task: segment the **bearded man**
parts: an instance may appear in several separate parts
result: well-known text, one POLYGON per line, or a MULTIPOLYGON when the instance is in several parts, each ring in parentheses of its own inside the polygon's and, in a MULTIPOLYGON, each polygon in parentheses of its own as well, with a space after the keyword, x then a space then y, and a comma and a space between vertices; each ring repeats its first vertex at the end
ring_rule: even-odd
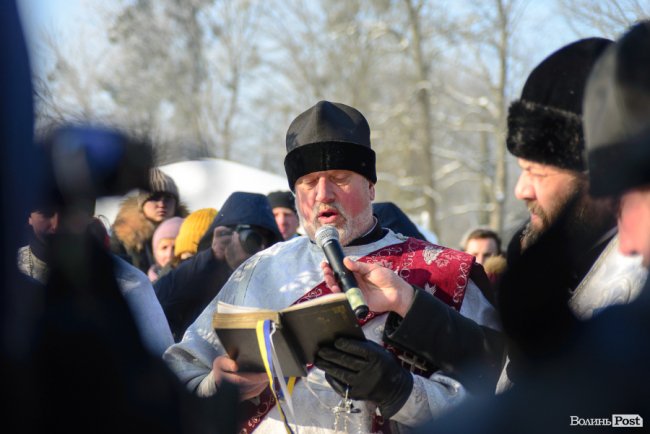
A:
MULTIPOLYGON (((636 297, 645 279, 646 272, 641 265, 639 258, 624 257, 618 250, 619 241, 616 225, 617 202, 610 198, 596 199, 589 195, 589 181, 583 154, 585 150, 582 119, 582 102, 588 76, 599 56, 613 42, 602 38, 589 38, 572 43, 551 54, 532 71, 523 88, 521 99, 512 103, 509 111, 507 145, 510 152, 515 156, 522 171, 515 188, 515 196, 526 203, 531 217, 519 235, 514 237, 508 250, 508 263, 513 264, 524 250, 529 248, 552 226, 562 225, 561 231, 565 236, 564 249, 569 253, 571 269, 560 284, 565 288, 567 300, 573 314, 581 319, 587 319, 610 305, 628 303, 636 297)), ((510 387, 514 368, 509 364, 504 371, 498 387, 499 392, 510 387)))
MULTIPOLYGON (((189 388, 202 396, 215 394, 221 380, 239 384, 242 398, 240 432, 279 432, 286 428, 281 407, 288 408, 286 397, 278 403, 269 387, 266 374, 239 372, 235 361, 227 357, 210 324, 218 301, 239 305, 277 310, 331 292, 320 268, 325 256, 314 242, 316 231, 325 224, 337 228, 345 255, 356 261, 376 267, 380 264, 399 273, 387 285, 405 284, 398 292, 407 295, 413 311, 423 294, 436 299, 451 314, 433 316, 434 309, 420 314, 419 323, 428 334, 428 323, 439 323, 441 340, 450 341, 450 350, 459 353, 469 345, 449 322, 458 315, 465 322, 498 328, 495 312, 473 280, 474 258, 470 255, 397 234, 380 226, 373 216, 372 203, 376 184, 375 154, 370 145, 370 127, 360 111, 343 104, 321 101, 297 117, 288 128, 285 168, 291 190, 295 192, 297 210, 306 235, 277 244, 249 259, 236 270, 218 295, 189 328, 182 341, 168 349, 164 358, 189 388)), ((392 426, 399 433, 407 426, 416 426, 442 413, 463 400, 467 395, 464 385, 441 368, 419 370, 413 361, 407 370, 399 360, 397 349, 385 350, 384 328, 391 314, 382 310, 371 312, 360 321, 367 340, 338 339, 333 346, 322 351, 307 376, 297 382, 291 395, 293 410, 288 416, 288 425, 299 427, 300 432, 376 432, 392 426), (333 411, 345 393, 353 401, 349 411, 333 411), (341 372, 345 373, 347 388, 341 389, 341 372)), ((437 336, 431 334, 426 343, 437 342, 437 336)), ((403 361, 414 360, 401 354, 403 361)))

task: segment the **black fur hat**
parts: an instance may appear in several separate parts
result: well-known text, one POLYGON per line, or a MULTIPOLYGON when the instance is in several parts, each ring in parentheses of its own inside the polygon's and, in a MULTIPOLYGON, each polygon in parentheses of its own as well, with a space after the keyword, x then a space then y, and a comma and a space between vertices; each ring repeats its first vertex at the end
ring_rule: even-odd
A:
POLYGON ((370 137, 370 128, 364 116, 357 110, 344 104, 325 101, 321 101, 298 116, 290 125, 286 137, 286 144, 287 154, 284 161, 285 168, 290 188, 294 191, 295 182, 300 177, 313 172, 329 170, 349 170, 361 174, 373 183, 377 181, 375 165, 376 156, 371 148, 370 137))
POLYGON ((650 184, 650 21, 644 21, 633 26, 611 47, 603 55, 594 68, 587 85, 584 104, 586 145, 587 149, 591 193, 596 196, 619 194, 631 188, 650 184))
POLYGON ((580 40, 565 46, 544 59, 530 74, 524 86, 520 99, 513 102, 509 108, 507 145, 508 149, 514 156, 541 163, 581 172, 586 169, 583 156, 584 148, 584 139, 582 127, 582 100, 587 79, 593 65, 604 50, 612 41, 601 38, 589 38, 580 40))

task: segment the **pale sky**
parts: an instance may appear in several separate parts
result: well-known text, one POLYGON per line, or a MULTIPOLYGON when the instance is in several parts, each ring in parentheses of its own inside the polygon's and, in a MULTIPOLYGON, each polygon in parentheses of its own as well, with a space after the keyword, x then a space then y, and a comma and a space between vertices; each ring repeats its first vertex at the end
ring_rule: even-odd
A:
MULTIPOLYGON (((86 41, 88 30, 93 28, 92 23, 97 18, 97 24, 102 23, 97 16, 97 9, 98 5, 108 6, 106 2, 98 0, 16 0, 19 8, 32 54, 32 62, 35 67, 43 66, 47 59, 43 59, 43 50, 39 48, 39 41, 46 35, 53 36, 62 42, 76 39, 75 43, 86 41), (82 38, 78 37, 81 33, 86 33, 82 38)), ((519 25, 530 28, 530 32, 525 33, 531 37, 530 44, 539 54, 534 61, 541 60, 553 51, 565 44, 577 39, 576 35, 569 29, 559 15, 555 0, 531 0, 527 6, 525 20, 519 25)), ((598 36, 593 34, 585 36, 598 36)))

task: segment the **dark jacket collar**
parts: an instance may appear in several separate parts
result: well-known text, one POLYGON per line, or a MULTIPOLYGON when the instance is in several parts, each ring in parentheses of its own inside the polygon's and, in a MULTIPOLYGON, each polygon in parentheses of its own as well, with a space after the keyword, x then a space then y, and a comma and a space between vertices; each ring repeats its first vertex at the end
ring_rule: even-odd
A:
POLYGON ((373 228, 369 232, 358 238, 354 240, 347 245, 352 246, 356 246, 369 244, 377 241, 383 238, 388 232, 388 230, 381 227, 376 219, 373 228))
POLYGON ((32 230, 28 233, 29 242, 29 246, 32 252, 37 258, 46 263, 47 263, 47 247, 46 243, 36 237, 32 230))

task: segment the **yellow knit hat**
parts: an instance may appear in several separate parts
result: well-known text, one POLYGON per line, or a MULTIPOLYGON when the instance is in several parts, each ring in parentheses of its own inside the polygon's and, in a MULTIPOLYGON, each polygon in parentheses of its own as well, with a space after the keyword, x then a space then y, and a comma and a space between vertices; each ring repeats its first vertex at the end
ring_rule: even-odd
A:
POLYGON ((175 241, 174 253, 175 257, 180 257, 181 254, 187 252, 194 254, 198 252, 198 244, 201 238, 209 227, 217 214, 217 210, 213 208, 204 208, 193 212, 186 217, 181 226, 175 241))

